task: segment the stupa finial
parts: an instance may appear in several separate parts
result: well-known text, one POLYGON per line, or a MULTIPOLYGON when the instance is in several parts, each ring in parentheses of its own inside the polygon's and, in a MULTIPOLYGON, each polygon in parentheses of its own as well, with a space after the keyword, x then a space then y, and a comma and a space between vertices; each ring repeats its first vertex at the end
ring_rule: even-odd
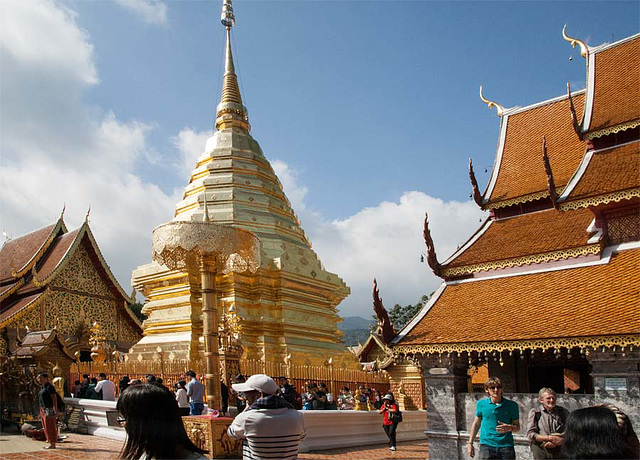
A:
POLYGON ((216 128, 219 130, 226 128, 236 127, 248 132, 250 128, 247 109, 243 106, 234 65, 231 42, 231 29, 235 24, 235 18, 232 5, 232 0, 223 0, 221 18, 221 22, 226 29, 226 46, 225 69, 223 79, 221 103, 217 106, 216 115, 216 128))

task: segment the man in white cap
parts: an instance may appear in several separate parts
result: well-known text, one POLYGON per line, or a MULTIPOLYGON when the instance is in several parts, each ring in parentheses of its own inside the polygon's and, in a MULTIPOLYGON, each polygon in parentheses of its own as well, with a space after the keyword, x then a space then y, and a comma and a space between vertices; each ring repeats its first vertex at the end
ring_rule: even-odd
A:
POLYGON ((297 459, 299 444, 300 440, 306 436, 306 426, 302 414, 296 410, 281 396, 277 394, 278 386, 274 380, 265 374, 257 374, 250 377, 243 383, 232 384, 234 391, 243 393, 247 402, 247 407, 242 413, 238 414, 227 430, 230 437, 243 440, 243 458, 260 460, 267 459, 297 459))

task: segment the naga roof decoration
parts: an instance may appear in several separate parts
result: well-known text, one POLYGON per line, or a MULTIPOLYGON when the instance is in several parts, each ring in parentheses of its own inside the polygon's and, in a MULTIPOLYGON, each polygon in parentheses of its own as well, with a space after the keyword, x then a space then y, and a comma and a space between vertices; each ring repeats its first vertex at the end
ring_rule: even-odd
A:
POLYGON ((587 138, 591 139, 633 128, 640 126, 640 83, 640 33, 611 44, 607 44, 594 48, 589 48, 589 53, 587 65, 587 92, 586 105, 581 125, 582 131, 587 138))
POLYGON ((377 281, 374 277, 373 286, 373 310, 376 315, 378 324, 376 332, 381 338, 383 343, 386 344, 390 343, 395 335, 395 332, 393 326, 390 321, 388 314, 382 302, 382 299, 379 295, 379 291, 377 285, 377 281))
POLYGON ((566 95, 527 107, 515 109, 503 115, 501 122, 501 131, 498 149, 491 178, 484 195, 483 206, 489 209, 504 207, 549 196, 547 177, 544 166, 538 156, 541 137, 546 136, 549 160, 558 190, 562 190, 580 163, 586 149, 586 144, 575 135, 571 124, 567 122, 571 114, 571 102, 580 113, 584 107, 585 93, 583 91, 572 94, 572 102, 566 95))
MULTIPOLYGON (((526 107, 502 110, 500 136, 493 173, 483 196, 482 207, 494 211, 466 243, 437 268, 445 281, 415 318, 397 335, 392 344, 395 354, 507 351, 559 348, 640 345, 640 277, 636 274, 640 261, 640 236, 638 232, 640 193, 640 103, 640 34, 610 45, 590 48, 578 40, 567 37, 563 29, 563 36, 574 46, 579 46, 588 60, 587 90, 572 93, 567 84, 567 95, 526 107), (552 202, 540 201, 529 206, 511 206, 547 197, 552 202), (495 209, 510 206, 501 213, 495 209), (542 138, 542 159, 539 152, 542 138)), ((469 175, 474 190, 477 186, 470 161, 469 175)))
POLYGON ((429 227, 428 216, 425 212, 425 217, 423 231, 423 237, 426 245, 427 253, 427 262, 433 272, 437 276, 441 276, 441 266, 437 259, 434 242, 433 241, 429 227))
POLYGON ((417 353, 486 350, 489 343, 511 343, 507 349, 522 349, 527 341, 544 341, 558 338, 567 339, 575 346, 594 346, 594 337, 611 336, 634 336, 629 343, 640 344, 640 317, 636 308, 640 303, 640 279, 637 275, 637 268, 640 264, 640 247, 620 252, 602 260, 579 267, 510 276, 499 276, 477 280, 445 283, 439 296, 425 308, 428 312, 400 333, 394 344, 395 353, 417 353))

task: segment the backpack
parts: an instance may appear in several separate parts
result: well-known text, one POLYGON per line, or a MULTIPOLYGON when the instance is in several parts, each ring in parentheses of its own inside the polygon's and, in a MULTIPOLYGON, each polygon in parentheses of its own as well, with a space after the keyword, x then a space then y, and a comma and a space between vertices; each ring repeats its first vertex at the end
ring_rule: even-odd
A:
POLYGON ((402 413, 399 408, 396 412, 388 412, 388 418, 391 422, 395 423, 399 423, 403 421, 402 413))

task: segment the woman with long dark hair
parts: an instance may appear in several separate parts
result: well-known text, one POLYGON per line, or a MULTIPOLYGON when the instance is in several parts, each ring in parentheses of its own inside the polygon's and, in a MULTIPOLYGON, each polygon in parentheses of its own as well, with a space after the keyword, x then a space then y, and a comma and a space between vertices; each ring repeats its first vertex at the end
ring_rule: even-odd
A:
POLYGON ((139 384, 128 388, 122 394, 118 400, 116 408, 121 416, 120 422, 124 425, 127 435, 126 442, 121 453, 121 458, 128 460, 175 459, 206 459, 203 455, 205 451, 196 447, 186 434, 178 405, 172 392, 165 388, 151 384, 139 384))
POLYGON ((565 433, 565 442, 561 458, 572 459, 624 459, 629 458, 629 446, 618 425, 615 414, 608 408, 600 406, 577 409, 571 413, 567 421, 565 433))

